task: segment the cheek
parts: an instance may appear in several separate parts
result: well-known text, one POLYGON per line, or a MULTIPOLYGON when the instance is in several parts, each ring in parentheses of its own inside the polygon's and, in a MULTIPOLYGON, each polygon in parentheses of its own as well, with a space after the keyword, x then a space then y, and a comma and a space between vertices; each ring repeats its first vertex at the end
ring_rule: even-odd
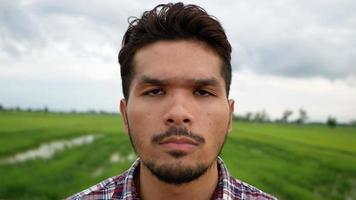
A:
POLYGON ((210 104, 209 106, 205 106, 201 111, 201 115, 197 121, 199 123, 199 127, 197 130, 200 134, 204 134, 204 136, 207 140, 208 146, 212 147, 215 149, 220 147, 220 146, 223 142, 228 131, 228 126, 230 117, 229 114, 229 110, 228 105, 226 102, 225 104, 221 103, 220 104, 216 103, 214 104, 210 104))
POLYGON ((213 120, 211 121, 210 130, 210 137, 213 139, 210 141, 216 145, 213 145, 219 147, 224 141, 226 135, 228 131, 228 117, 225 117, 228 115, 224 114, 226 115, 220 115, 220 118, 219 115, 214 115, 215 119, 213 122, 213 120))
POLYGON ((130 127, 131 136, 135 143, 141 147, 141 148, 150 143, 150 142, 152 135, 156 133, 157 131, 156 127, 151 125, 153 124, 157 124, 157 117, 153 115, 156 113, 153 111, 152 106, 150 107, 145 106, 135 103, 137 104, 133 104, 129 105, 127 110, 128 120, 130 127))
POLYGON ((150 107, 148 107, 141 103, 136 101, 133 101, 132 103, 128 105, 127 112, 129 122, 131 126, 132 131, 137 129, 141 129, 145 130, 147 121, 149 121, 152 117, 152 112, 150 109, 150 107))
POLYGON ((212 131, 213 129, 216 131, 225 133, 227 130, 228 125, 230 118, 230 114, 229 109, 227 104, 223 104, 219 105, 211 106, 210 109, 206 109, 206 119, 209 127, 212 131))

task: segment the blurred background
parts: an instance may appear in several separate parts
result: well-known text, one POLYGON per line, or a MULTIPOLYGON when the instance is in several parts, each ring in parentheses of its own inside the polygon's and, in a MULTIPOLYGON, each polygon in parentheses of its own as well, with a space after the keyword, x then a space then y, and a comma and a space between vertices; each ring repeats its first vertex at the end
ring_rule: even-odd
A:
MULTIPOLYGON (((356 119, 356 13, 356 3, 351 0, 329 1, 302 1, 290 0, 260 1, 252 0, 226 1, 186 1, 200 5, 219 19, 226 31, 233 48, 232 64, 234 69, 231 97, 237 101, 236 115, 265 110, 272 119, 280 118, 286 109, 296 112, 301 108, 306 110, 310 121, 325 121, 328 115, 332 115, 342 122, 349 122, 356 119)), ((119 66, 117 60, 117 55, 121 45, 122 36, 128 25, 128 17, 141 15, 145 11, 164 1, 74 1, 17 0, 13 1, 1 1, 0 80, 0 103, 6 107, 40 108, 47 107, 54 110, 87 110, 92 109, 118 112, 118 101, 122 98, 119 66)))
MULTIPOLYGON (((283 199, 356 199, 356 144, 356 11, 356 2, 352 0, 327 1, 323 0, 275 0, 269 1, 257 0, 183 1, 199 5, 218 18, 224 27, 233 48, 232 62, 233 68, 233 77, 230 98, 236 99, 234 119, 236 128, 222 156, 233 161, 228 162, 233 174, 266 190, 283 199), (280 164, 273 167, 269 166, 261 167, 260 161, 265 159, 280 164), (254 162, 245 162, 244 155, 252 155, 254 162), (301 162, 307 155, 316 155, 307 161, 301 162), (276 178, 276 171, 286 172, 276 178), (271 155, 260 156, 271 150, 271 155), (319 171, 323 167, 328 171, 319 171), (329 198, 326 193, 333 193, 329 198)), ((17 191, 27 188, 21 198, 48 199, 62 198, 128 168, 135 157, 130 147, 127 137, 123 134, 118 114, 119 102, 122 97, 120 73, 117 56, 121 46, 122 37, 128 25, 128 16, 140 17, 142 12, 167 1, 154 1, 112 0, 98 1, 0 0, 0 183, 0 199, 18 199, 17 191), (47 156, 29 156, 25 152, 42 148, 42 152, 54 152, 47 156), (101 153, 90 150, 93 145, 106 146, 101 153), (53 151, 53 142, 59 142, 64 147, 53 151), (99 160, 107 157, 107 163, 99 166, 99 160), (32 176, 22 179, 29 171, 33 172, 32 176)))

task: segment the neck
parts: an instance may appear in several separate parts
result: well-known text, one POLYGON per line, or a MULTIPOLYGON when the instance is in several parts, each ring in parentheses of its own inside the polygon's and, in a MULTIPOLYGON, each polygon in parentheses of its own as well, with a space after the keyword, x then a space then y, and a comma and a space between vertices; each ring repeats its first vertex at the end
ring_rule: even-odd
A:
POLYGON ((218 176, 217 159, 214 162, 204 174, 197 179, 188 183, 180 185, 169 184, 161 181, 156 177, 141 163, 140 168, 139 187, 141 198, 147 200, 153 200, 168 199, 172 200, 185 199, 189 199, 204 200, 211 199, 217 185, 218 181, 218 176))

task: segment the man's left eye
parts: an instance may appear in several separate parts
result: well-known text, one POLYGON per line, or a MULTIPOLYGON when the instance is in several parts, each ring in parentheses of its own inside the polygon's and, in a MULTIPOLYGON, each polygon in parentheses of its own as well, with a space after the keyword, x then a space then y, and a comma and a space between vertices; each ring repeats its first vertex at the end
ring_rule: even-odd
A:
POLYGON ((207 91, 202 89, 197 89, 199 90, 195 90, 194 93, 195 95, 200 96, 210 96, 211 94, 211 93, 207 91))

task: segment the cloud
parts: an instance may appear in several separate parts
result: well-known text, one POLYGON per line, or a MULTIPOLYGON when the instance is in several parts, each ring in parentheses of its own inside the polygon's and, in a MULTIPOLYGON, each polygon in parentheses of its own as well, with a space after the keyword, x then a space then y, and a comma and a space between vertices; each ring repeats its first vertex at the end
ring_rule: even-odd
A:
POLYGON ((35 21, 31 15, 25 11, 18 1, 1 1, 0 11, 1 13, 0 21, 1 25, 0 29, 1 33, 0 48, 2 52, 0 54, 5 54, 17 58, 26 49, 41 48, 45 43, 37 25, 35 21))
POLYGON ((272 119, 280 119, 284 110, 290 109, 295 112, 293 118, 297 118, 297 111, 301 108, 306 109, 310 121, 325 121, 327 116, 331 116, 337 117, 338 121, 344 122, 348 122, 356 117, 353 111, 356 109, 356 105, 352 102, 356 102, 356 76, 350 76, 346 79, 339 79, 331 80, 321 77, 297 78, 283 77, 272 75, 264 75, 256 74, 250 71, 243 70, 234 72, 233 77, 230 97, 236 100, 235 107, 235 113, 242 115, 248 112, 255 112, 265 110, 269 114, 272 119))
POLYGON ((232 7, 236 8, 233 19, 225 16, 230 38, 235 49, 233 59, 233 63, 236 69, 251 69, 257 73, 266 74, 272 74, 291 77, 305 77, 322 76, 331 79, 345 77, 350 74, 356 74, 356 57, 354 56, 356 52, 356 15, 353 11, 356 7, 356 2, 350 1, 342 1, 335 3, 330 3, 323 1, 312 1, 311 3, 302 1, 270 1, 266 2, 258 1, 252 1, 249 3, 239 1, 232 7))
MULTIPOLYGON (((356 2, 352 0, 327 1, 323 0, 275 0, 271 1, 257 0, 235 0, 209 1, 192 0, 188 2, 200 5, 219 19, 226 31, 233 48, 232 62, 237 78, 238 87, 233 86, 231 93, 241 101, 241 108, 253 110, 254 106, 262 104, 256 100, 263 97, 255 95, 255 90, 268 96, 265 108, 275 116, 284 108, 304 106, 318 119, 327 114, 323 110, 327 110, 326 105, 340 104, 340 111, 333 110, 345 119, 353 117, 349 110, 354 110, 353 104, 356 82, 356 43, 356 2), (318 102, 329 98, 330 94, 334 95, 323 106, 318 102), (294 91, 295 97, 306 101, 296 101, 288 91, 294 91), (271 102, 280 102, 279 99, 284 99, 279 107, 271 102), (262 85, 256 88, 251 81, 262 85), (297 92, 293 85, 301 85, 297 92), (312 85, 316 95, 307 86, 312 85), (240 86, 246 84, 246 89, 240 86), (326 93, 319 92, 325 89, 326 93)), ((117 61, 117 55, 121 45, 122 37, 128 25, 127 20, 130 16, 140 16, 142 12, 167 1, 157 1, 107 0, 103 1, 69 0, 58 1, 46 0, 15 0, 11 1, 0 1, 0 92, 1 104, 9 105, 40 106, 46 104, 51 107, 63 109, 76 107, 85 109, 93 105, 98 108, 113 108, 121 94, 119 67, 117 61), (93 99, 84 105, 82 99, 93 99), (94 99, 93 94, 97 94, 94 99), (100 98, 105 97, 105 101, 100 98)))
MULTIPOLYGON (((232 1, 226 0, 221 2, 207 2, 195 1, 190 2, 201 5, 210 13, 218 17, 226 29, 234 50, 232 62, 235 70, 248 69, 260 74, 272 74, 291 77, 307 77, 322 76, 330 79, 344 77, 350 74, 356 74, 356 12, 356 2, 349 0, 343 0, 335 2, 318 0, 319 1, 262 1, 258 0, 232 1)), ((150 9, 160 2, 116 1, 112 0, 104 1, 65 1, 33 0, 31 1, 1 1, 1 9, 3 16, 1 22, 2 41, 0 47, 4 54, 11 57, 23 56, 32 52, 42 53, 50 45, 65 47, 75 54, 98 56, 104 59, 108 59, 107 51, 101 51, 102 46, 117 51, 120 46, 122 36, 127 27, 127 17, 132 16, 140 16, 144 10, 150 9)))

